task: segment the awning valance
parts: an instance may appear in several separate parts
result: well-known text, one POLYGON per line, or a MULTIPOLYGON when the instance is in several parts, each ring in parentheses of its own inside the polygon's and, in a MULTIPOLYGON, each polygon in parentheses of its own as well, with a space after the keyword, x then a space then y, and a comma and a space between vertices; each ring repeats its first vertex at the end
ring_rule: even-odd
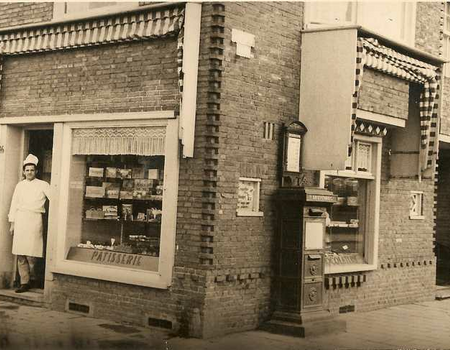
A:
POLYGON ((153 38, 177 34, 183 25, 184 8, 173 7, 168 9, 156 10, 147 12, 117 15, 113 17, 101 18, 71 23, 67 23, 20 30, 9 33, 0 33, 0 54, 12 55, 25 53, 47 51, 96 45, 153 38))
POLYGON ((358 106, 359 92, 362 80, 363 72, 363 67, 368 67, 405 80, 423 85, 423 90, 420 97, 420 113, 421 135, 420 162, 420 167, 422 171, 432 167, 437 155, 437 144, 436 140, 438 127, 438 107, 440 75, 440 67, 409 57, 379 43, 377 39, 373 38, 358 38, 357 44, 356 71, 355 91, 353 95, 352 132, 352 136, 356 129, 356 113, 358 106))
POLYGON ((72 141, 72 155, 140 155, 145 156, 164 155, 165 147, 165 135, 166 131, 165 127, 113 127, 109 128, 82 128, 73 130, 72 141))

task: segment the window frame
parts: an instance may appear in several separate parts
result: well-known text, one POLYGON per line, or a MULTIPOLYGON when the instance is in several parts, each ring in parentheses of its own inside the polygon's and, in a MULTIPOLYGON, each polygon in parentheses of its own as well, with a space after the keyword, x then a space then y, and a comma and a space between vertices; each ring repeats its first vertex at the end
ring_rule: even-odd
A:
POLYGON ((413 197, 416 196, 418 200, 418 205, 420 212, 421 213, 416 213, 415 211, 410 208, 409 213, 409 218, 412 220, 421 220, 425 219, 424 212, 424 192, 422 191, 410 191, 410 201, 413 201, 413 197))
MULTIPOLYGON (((346 1, 356 5, 352 8, 351 17, 351 21, 321 22, 318 21, 312 22, 313 17, 313 13, 315 10, 314 6, 320 2, 311 2, 305 2, 305 29, 319 28, 324 27, 331 27, 355 25, 360 25, 366 28, 383 36, 391 38, 390 34, 382 34, 377 30, 365 24, 364 17, 365 10, 367 6, 364 1, 346 1)), ((403 24, 401 30, 404 33, 402 38, 396 37, 392 37, 393 40, 407 44, 411 46, 415 46, 415 34, 416 12, 416 2, 403 1, 403 10, 402 14, 403 20, 403 24)))
MULTIPOLYGON (((449 59, 450 59, 450 28, 447 27, 447 20, 450 20, 450 3, 446 2, 444 2, 443 35, 443 43, 442 47, 443 51, 443 57, 449 59)), ((450 77, 450 63, 445 63, 444 66, 444 76, 446 77, 450 77)))
POLYGON ((260 210, 260 198, 261 184, 261 180, 260 178, 256 178, 240 177, 239 180, 238 191, 239 193, 239 186, 241 181, 250 182, 254 183, 255 189, 255 193, 253 207, 251 211, 249 210, 237 208, 236 211, 236 215, 240 217, 246 217, 244 216, 253 217, 259 217, 263 216, 263 212, 261 211, 260 210))
MULTIPOLYGON (((142 6, 140 4, 138 1, 126 2, 122 2, 118 1, 116 5, 112 6, 107 6, 95 9, 83 8, 79 10, 72 13, 65 13, 66 6, 67 2, 54 2, 53 11, 53 21, 70 20, 80 19, 94 16, 98 16, 112 14, 124 11, 136 9, 142 6)), ((78 2, 86 6, 90 3, 88 2, 78 2)))
POLYGON ((125 119, 112 121, 98 120, 82 122, 69 122, 63 124, 62 136, 61 164, 59 198, 58 225, 59 233, 54 244, 54 260, 49 268, 50 272, 122 283, 165 289, 171 285, 175 253, 175 246, 176 224, 178 192, 179 157, 178 136, 178 119, 129 120, 125 119), (76 128, 105 127, 138 127, 141 126, 166 126, 165 159, 164 184, 163 205, 163 217, 161 227, 161 241, 158 271, 147 271, 129 268, 122 268, 114 266, 101 265, 66 259, 66 245, 69 191, 69 181, 71 160, 72 130, 76 128))
MULTIPOLYGON (((325 189, 325 176, 331 176, 349 178, 354 178, 368 180, 367 186, 366 225, 366 233, 364 250, 366 263, 358 264, 333 265, 325 261, 325 274, 341 273, 350 272, 376 270, 378 262, 378 242, 379 232, 380 200, 381 170, 382 143, 382 138, 373 136, 355 135, 355 147, 358 141, 372 143, 372 173, 352 170, 324 170, 320 171, 320 179, 319 186, 325 189)), ((356 152, 353 152, 352 159, 352 169, 355 167, 356 152)))

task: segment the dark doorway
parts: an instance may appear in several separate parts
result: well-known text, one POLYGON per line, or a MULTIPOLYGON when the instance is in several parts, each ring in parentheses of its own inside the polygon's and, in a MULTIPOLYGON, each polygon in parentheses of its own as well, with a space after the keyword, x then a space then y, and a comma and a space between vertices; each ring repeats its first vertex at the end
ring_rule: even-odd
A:
MULTIPOLYGON (((25 155, 31 153, 38 157, 39 161, 37 167, 38 173, 36 177, 49 183, 50 183, 51 179, 52 158, 53 142, 53 129, 48 129, 44 130, 26 130, 26 140, 28 140, 28 150, 25 155)), ((43 217, 43 223, 44 229, 43 233, 44 249, 44 256, 37 261, 35 268, 36 279, 34 288, 40 289, 44 289, 45 273, 45 263, 48 227, 48 217, 49 205, 48 200, 45 207, 46 211, 43 217)))
POLYGON ((450 146, 445 146, 440 148, 439 152, 438 167, 438 177, 436 203, 436 234, 435 249, 437 260, 437 277, 436 284, 439 286, 443 286, 450 287, 450 214, 449 216, 450 208, 450 146))

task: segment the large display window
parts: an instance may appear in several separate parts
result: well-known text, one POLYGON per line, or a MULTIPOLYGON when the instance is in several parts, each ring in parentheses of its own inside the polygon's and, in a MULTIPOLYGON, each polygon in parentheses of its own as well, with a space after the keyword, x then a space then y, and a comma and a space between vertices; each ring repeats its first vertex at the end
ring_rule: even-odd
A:
POLYGON ((123 155, 72 155, 69 183, 76 185, 69 187, 68 230, 67 240, 68 250, 67 259, 102 264, 107 264, 153 271, 158 271, 158 260, 160 249, 164 175, 164 156, 159 155, 149 156, 123 155))
POLYGON ((340 171, 321 171, 321 186, 336 194, 337 200, 330 208, 327 213, 325 244, 326 252, 325 257, 326 263, 325 267, 326 273, 332 273, 347 272, 376 269, 377 261, 377 247, 379 223, 379 212, 381 157, 381 138, 373 137, 366 137, 359 135, 355 138, 353 157, 347 162, 348 166, 346 170, 340 171))
POLYGON ((58 225, 64 234, 58 237, 57 258, 53 271, 120 282, 165 288, 170 285, 174 256, 178 174, 178 120, 165 120, 132 122, 125 120, 112 123, 105 122, 68 124, 64 126, 62 159, 60 220, 58 225))

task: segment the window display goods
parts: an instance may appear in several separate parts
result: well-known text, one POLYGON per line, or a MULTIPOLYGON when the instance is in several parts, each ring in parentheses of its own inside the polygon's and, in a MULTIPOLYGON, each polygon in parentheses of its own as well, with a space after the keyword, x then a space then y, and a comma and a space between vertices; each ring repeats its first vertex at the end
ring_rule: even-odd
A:
POLYGON ((154 270, 156 265, 151 259, 159 258, 160 250, 163 192, 164 156, 108 155, 73 155, 70 172, 70 183, 80 183, 84 186, 69 186, 68 236, 66 240, 67 252, 67 259, 102 264, 139 269, 154 270))

